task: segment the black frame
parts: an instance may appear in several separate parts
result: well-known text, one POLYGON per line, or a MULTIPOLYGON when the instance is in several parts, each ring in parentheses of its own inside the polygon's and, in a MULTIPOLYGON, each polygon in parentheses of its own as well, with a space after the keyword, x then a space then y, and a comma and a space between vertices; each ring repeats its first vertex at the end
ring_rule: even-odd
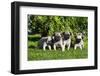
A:
POLYGON ((11 5, 11 73, 16 74, 21 74, 32 73, 36 73, 51 72, 65 71, 80 70, 86 70, 93 69, 97 69, 97 7, 95 6, 88 6, 72 5, 68 5, 56 4, 40 3, 23 2, 22 2, 12 2, 11 5), (95 36, 94 35, 95 39, 94 40, 95 44, 94 48, 95 52, 94 55, 95 59, 94 64, 96 65, 92 66, 76 67, 71 67, 67 68, 69 67, 57 68, 42 69, 28 70, 22 70, 18 69, 20 68, 19 60, 20 61, 19 53, 20 43, 19 45, 20 39, 19 40, 20 36, 20 30, 19 32, 20 27, 19 22, 20 24, 20 13, 19 15, 20 9, 19 11, 20 6, 26 6, 35 7, 39 7, 54 8, 60 8, 67 9, 65 8, 72 9, 77 9, 90 10, 94 10, 95 14, 94 21, 95 21, 94 25, 95 25, 94 31, 95 30, 94 34, 95 36))

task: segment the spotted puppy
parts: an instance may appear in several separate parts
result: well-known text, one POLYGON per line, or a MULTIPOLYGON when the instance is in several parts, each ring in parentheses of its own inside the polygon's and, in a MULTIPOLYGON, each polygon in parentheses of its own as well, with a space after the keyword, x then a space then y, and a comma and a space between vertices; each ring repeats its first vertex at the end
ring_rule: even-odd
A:
POLYGON ((39 41, 39 48, 43 48, 44 52, 45 51, 47 46, 49 49, 50 51, 51 49, 52 40, 51 36, 46 36, 48 37, 42 37, 39 41))
POLYGON ((68 51, 69 50, 71 45, 71 33, 69 32, 63 32, 63 46, 65 50, 65 46, 67 46, 68 51))
POLYGON ((53 36, 52 40, 53 44, 53 47, 55 51, 57 47, 61 47, 62 51, 64 51, 63 41, 62 36, 60 32, 56 32, 53 36))
POLYGON ((84 47, 83 34, 82 33, 78 33, 76 37, 76 40, 74 48, 76 51, 77 46, 78 47, 82 50, 83 46, 84 47))

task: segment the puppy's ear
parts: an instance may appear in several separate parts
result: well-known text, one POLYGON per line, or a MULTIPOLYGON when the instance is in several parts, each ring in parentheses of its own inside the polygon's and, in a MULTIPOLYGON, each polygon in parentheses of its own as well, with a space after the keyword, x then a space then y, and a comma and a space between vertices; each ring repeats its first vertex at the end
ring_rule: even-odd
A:
POLYGON ((64 36, 65 32, 63 32, 62 31, 61 36, 64 36))
POLYGON ((72 35, 72 32, 70 32, 70 35, 72 35))
POLYGON ((84 39, 84 35, 82 35, 82 39, 84 39))
POLYGON ((76 34, 75 36, 74 34, 75 40, 77 38, 76 34))
POLYGON ((66 34, 64 33, 66 32, 62 32, 62 35, 66 34))

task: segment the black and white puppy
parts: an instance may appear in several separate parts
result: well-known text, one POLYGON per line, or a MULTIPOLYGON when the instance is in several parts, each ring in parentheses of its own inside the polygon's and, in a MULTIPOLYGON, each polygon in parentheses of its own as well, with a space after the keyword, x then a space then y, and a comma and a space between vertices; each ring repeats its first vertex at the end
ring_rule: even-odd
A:
POLYGON ((50 50, 51 50, 52 40, 51 36, 46 36, 48 37, 42 37, 39 41, 39 46, 41 49, 42 47, 45 52, 47 46, 49 49, 50 50))
POLYGON ((76 36, 76 39, 74 48, 76 51, 77 46, 78 47, 82 50, 83 47, 84 49, 84 44, 83 37, 84 37, 82 33, 78 33, 76 36))
POLYGON ((67 46, 68 51, 69 50, 71 45, 71 33, 69 32, 63 32, 63 46, 65 50, 65 46, 67 46))
POLYGON ((53 47, 55 51, 57 47, 61 47, 62 51, 64 51, 63 40, 62 36, 60 32, 56 32, 53 36, 52 38, 53 46, 53 47))

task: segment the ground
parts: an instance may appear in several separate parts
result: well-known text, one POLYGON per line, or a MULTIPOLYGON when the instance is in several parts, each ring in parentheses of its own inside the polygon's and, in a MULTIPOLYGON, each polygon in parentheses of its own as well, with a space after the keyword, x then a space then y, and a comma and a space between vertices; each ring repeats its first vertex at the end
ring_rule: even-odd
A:
POLYGON ((29 62, 31 60, 52 60, 57 59, 55 60, 60 59, 81 59, 89 57, 88 56, 87 44, 87 40, 85 40, 85 46, 82 50, 78 48, 75 50, 72 48, 68 50, 67 51, 67 47, 66 49, 63 53, 60 48, 56 50, 56 51, 52 49, 53 50, 48 50, 48 49, 44 51, 42 49, 38 49, 38 40, 40 39, 40 35, 38 34, 34 35, 28 35, 28 58, 29 62))

